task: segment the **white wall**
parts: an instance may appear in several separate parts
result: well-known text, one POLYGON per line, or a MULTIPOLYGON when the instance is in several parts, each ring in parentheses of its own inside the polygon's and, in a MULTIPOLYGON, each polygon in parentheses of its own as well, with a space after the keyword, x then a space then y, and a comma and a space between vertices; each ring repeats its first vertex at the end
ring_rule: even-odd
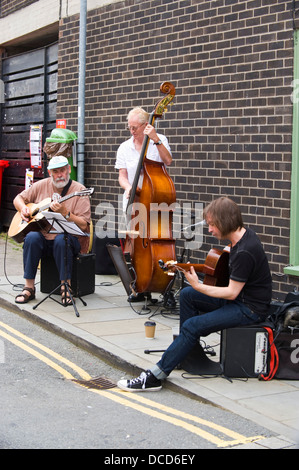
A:
MULTIPOLYGON (((33 32, 53 24, 59 21, 60 17, 62 18, 73 15, 80 12, 80 0, 40 0, 32 4, 3 18, 0 19, 0 45, 4 46, 14 41, 14 39, 29 35, 33 32)), ((120 0, 87 0, 87 11, 101 7, 106 4, 115 3, 120 0)))

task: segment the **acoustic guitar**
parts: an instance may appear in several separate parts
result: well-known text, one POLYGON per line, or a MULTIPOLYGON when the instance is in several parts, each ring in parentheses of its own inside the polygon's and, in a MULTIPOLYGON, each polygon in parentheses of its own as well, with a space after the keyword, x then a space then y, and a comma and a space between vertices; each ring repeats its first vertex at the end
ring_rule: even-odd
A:
POLYGON ((162 260, 159 261, 159 265, 163 271, 168 272, 180 271, 183 272, 189 271, 191 266, 193 266, 196 272, 204 274, 204 278, 203 283, 208 285, 219 286, 224 287, 228 285, 229 279, 229 270, 228 268, 229 252, 227 249, 223 250, 219 250, 214 248, 209 251, 204 264, 180 263, 175 262, 177 261, 169 261, 165 262, 162 260))
MULTIPOLYGON (((45 228, 49 224, 44 216, 41 212, 48 210, 52 202, 51 198, 47 198, 42 201, 36 204, 32 203, 26 204, 30 211, 30 219, 28 222, 23 220, 20 211, 16 213, 11 222, 8 232, 8 236, 12 238, 19 243, 23 242, 26 235, 31 231, 39 231, 45 228)), ((75 192, 58 199, 58 202, 61 203, 73 197, 78 196, 80 197, 85 196, 90 196, 94 192, 94 188, 91 188, 75 192)))

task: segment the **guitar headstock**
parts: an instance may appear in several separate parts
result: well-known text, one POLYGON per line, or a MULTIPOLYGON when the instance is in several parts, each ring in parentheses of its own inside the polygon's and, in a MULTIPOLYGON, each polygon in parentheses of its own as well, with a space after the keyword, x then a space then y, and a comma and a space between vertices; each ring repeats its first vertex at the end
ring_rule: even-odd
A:
POLYGON ((177 262, 173 260, 171 260, 164 262, 163 260, 159 260, 158 263, 160 268, 164 271, 168 271, 176 268, 177 262))
POLYGON ((90 188, 88 189, 82 190, 75 193, 76 196, 91 196, 93 194, 94 190, 94 188, 90 188))

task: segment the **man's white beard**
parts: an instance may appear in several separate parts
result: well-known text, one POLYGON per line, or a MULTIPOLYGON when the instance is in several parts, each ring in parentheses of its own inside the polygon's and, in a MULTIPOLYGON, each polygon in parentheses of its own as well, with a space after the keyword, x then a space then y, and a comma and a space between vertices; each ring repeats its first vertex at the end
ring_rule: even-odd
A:
POLYGON ((68 175, 66 179, 63 179, 63 181, 58 181, 54 182, 53 176, 51 176, 53 185, 55 187, 58 189, 62 189, 63 188, 68 184, 70 177, 70 175, 68 175))

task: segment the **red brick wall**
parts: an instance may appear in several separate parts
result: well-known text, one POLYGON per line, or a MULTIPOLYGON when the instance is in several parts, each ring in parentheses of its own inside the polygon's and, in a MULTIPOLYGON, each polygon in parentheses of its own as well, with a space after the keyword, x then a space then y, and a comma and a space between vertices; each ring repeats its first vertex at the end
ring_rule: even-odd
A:
MULTIPOLYGON (((167 135, 173 152, 174 162, 169 171, 174 181, 179 203, 189 201, 206 203, 221 195, 228 195, 241 205, 245 220, 259 235, 268 255, 273 276, 275 296, 292 289, 298 280, 283 276, 283 267, 288 264, 289 242, 292 118, 291 87, 293 76, 293 60, 292 1, 270 0, 241 1, 237 0, 198 1, 188 0, 183 1, 163 0, 136 1, 126 0, 88 13, 86 67, 86 157, 85 184, 96 188, 93 207, 103 200, 116 202, 119 192, 118 175, 114 167, 116 151, 120 143, 129 136, 126 130, 126 115, 133 106, 140 105, 151 111, 160 97, 159 86, 164 81, 170 81, 177 87, 173 106, 158 124, 159 130, 167 135)), ((60 26, 57 118, 64 117, 72 131, 77 129, 78 57, 78 36, 79 16, 63 19, 60 26)), ((217 241, 207 235, 201 250, 191 253, 194 260, 203 257, 211 246, 216 246, 217 241)))

